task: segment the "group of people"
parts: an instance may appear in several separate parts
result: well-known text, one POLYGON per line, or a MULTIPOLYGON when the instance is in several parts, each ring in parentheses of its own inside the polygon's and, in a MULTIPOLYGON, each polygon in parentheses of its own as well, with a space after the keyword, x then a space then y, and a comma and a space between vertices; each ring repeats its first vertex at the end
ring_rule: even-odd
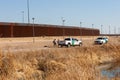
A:
POLYGON ((54 39, 53 42, 54 47, 55 46, 59 43, 59 38, 58 40, 54 39))

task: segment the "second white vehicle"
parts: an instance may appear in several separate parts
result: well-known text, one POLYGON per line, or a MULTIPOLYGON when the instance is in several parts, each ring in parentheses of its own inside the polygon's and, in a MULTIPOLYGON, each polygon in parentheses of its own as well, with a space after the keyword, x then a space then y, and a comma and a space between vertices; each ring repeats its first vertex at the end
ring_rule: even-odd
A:
POLYGON ((59 47, 68 46, 66 47, 75 46, 81 46, 82 45, 82 41, 75 38, 66 38, 62 41, 59 41, 58 44, 59 47))
POLYGON ((108 38, 106 37, 99 37, 93 42, 96 44, 104 44, 108 42, 108 38))

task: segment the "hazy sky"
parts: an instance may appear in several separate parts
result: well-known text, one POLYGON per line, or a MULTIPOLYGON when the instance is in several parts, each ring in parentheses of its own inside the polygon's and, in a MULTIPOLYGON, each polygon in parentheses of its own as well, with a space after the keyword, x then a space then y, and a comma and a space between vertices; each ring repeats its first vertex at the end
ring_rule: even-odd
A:
MULTIPOLYGON (((65 25, 74 26, 80 26, 80 22, 82 22, 82 27, 87 27, 91 28, 92 26, 92 24, 94 24, 93 28, 97 28, 101 30, 101 25, 103 25, 102 30, 103 33, 109 33, 109 29, 111 33, 120 33, 120 0, 29 0, 30 17, 30 21, 32 24, 32 20, 33 16, 35 19, 35 23, 40 24, 49 24, 62 25, 62 21, 61 18, 63 17, 65 20, 65 25)), ((0 0, 0 22, 23 22, 23 13, 22 13, 24 10, 24 22, 26 23, 28 22, 27 4, 27 0, 0 0)))

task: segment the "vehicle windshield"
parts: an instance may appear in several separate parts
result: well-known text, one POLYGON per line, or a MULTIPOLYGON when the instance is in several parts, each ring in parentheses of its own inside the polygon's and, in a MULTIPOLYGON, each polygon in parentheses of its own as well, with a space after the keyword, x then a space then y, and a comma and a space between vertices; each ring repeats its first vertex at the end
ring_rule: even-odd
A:
POLYGON ((96 39, 107 39, 109 38, 100 37, 98 38, 96 39))
POLYGON ((70 40, 70 38, 66 38, 65 40, 70 40))
POLYGON ((104 39, 102 38, 96 38, 99 39, 104 39))
POLYGON ((72 40, 79 41, 77 39, 73 38, 72 40))

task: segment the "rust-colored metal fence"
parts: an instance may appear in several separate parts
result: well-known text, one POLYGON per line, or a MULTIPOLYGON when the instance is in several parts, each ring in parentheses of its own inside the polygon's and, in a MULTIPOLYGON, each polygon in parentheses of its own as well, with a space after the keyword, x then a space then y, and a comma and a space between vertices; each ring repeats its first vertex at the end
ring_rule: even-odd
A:
POLYGON ((40 24, 36 24, 32 25, 34 24, 20 23, 10 23, 0 22, 0 37, 32 37, 33 35, 33 28, 34 26, 34 30, 35 36, 98 36, 100 33, 98 29, 87 28, 83 28, 71 26, 66 26, 52 25, 40 24))

